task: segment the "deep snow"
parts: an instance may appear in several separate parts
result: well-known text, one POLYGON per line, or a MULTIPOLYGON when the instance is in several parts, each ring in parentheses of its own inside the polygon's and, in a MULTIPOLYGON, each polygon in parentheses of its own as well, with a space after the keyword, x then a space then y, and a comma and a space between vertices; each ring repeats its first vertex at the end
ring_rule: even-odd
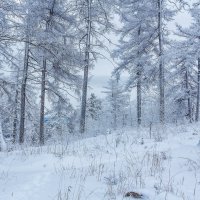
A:
POLYGON ((152 134, 152 139, 150 139, 148 128, 139 130, 135 129, 122 130, 99 136, 72 142, 68 145, 51 145, 43 147, 28 147, 9 152, 0 152, 0 200, 91 200, 116 199, 118 200, 125 199, 124 194, 131 191, 142 193, 145 199, 152 200, 200 200, 200 147, 198 144, 200 137, 200 125, 181 125, 179 126, 169 126, 162 129, 156 126, 153 127, 152 134))

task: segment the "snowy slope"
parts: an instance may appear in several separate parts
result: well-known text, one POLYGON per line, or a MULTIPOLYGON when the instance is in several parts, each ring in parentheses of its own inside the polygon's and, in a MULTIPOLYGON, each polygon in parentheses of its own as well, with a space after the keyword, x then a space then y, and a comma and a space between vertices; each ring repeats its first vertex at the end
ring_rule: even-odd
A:
POLYGON ((152 134, 152 139, 149 138, 149 129, 119 131, 106 135, 80 140, 69 145, 58 145, 46 146, 42 148, 27 148, 6 153, 0 153, 0 200, 82 200, 125 199, 124 195, 128 192, 132 191, 142 193, 145 199, 152 200, 200 200, 200 147, 197 145, 200 138, 200 127, 195 125, 189 127, 185 126, 169 127, 161 131, 158 127, 153 127, 152 134))

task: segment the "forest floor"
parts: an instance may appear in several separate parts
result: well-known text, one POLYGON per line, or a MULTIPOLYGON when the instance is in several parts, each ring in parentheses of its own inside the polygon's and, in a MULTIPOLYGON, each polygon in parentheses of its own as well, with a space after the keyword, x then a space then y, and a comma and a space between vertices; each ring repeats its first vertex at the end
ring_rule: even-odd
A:
POLYGON ((72 142, 67 145, 50 145, 43 147, 29 147, 8 152, 0 152, 0 200, 105 200, 111 200, 132 199, 124 197, 127 192, 136 192, 142 195, 142 199, 149 200, 200 200, 200 145, 198 145, 200 137, 200 125, 181 125, 179 126, 168 126, 163 129, 157 127, 153 127, 150 140, 149 128, 139 130, 135 129, 121 130, 98 136, 72 142))

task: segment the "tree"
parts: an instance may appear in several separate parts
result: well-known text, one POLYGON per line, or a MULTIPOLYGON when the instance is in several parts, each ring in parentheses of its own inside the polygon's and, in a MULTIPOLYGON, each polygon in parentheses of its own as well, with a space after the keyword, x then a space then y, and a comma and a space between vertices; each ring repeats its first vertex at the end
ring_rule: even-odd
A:
POLYGON ((149 87, 149 83, 152 84, 152 81, 155 81, 157 76, 159 82, 158 86, 159 92, 159 103, 160 123, 164 124, 165 106, 165 91, 164 93, 165 81, 164 52, 164 47, 167 43, 167 37, 168 33, 166 29, 166 24, 171 20, 175 13, 175 10, 171 9, 170 10, 169 1, 165 0, 141 1, 119 0, 117 1, 119 9, 118 13, 120 14, 123 26, 120 30, 121 35, 120 44, 117 51, 114 52, 114 56, 120 59, 120 64, 115 73, 120 73, 125 70, 129 72, 130 76, 128 83, 128 87, 137 87, 137 117, 138 125, 142 124, 141 123, 142 103, 142 89, 145 85, 149 87), (156 70, 154 66, 157 66, 158 70, 156 70), (156 71, 160 72, 156 75, 156 71))
POLYGON ((9 0, 1 0, 0 11, 0 22, 1 26, 0 31, 0 68, 6 65, 6 62, 11 63, 13 63, 14 57, 11 52, 11 44, 13 43, 12 32, 13 23, 12 21, 12 17, 15 10, 13 9, 16 5, 15 1, 9 0))
POLYGON ((120 73, 125 70, 129 72, 130 76, 127 85, 128 89, 129 88, 137 87, 137 122, 139 127, 141 125, 142 117, 142 88, 147 80, 146 77, 146 72, 151 70, 150 67, 152 65, 151 60, 152 60, 154 40, 156 39, 157 35, 155 28, 155 14, 150 10, 153 6, 152 2, 136 1, 131 1, 128 0, 124 1, 118 1, 119 8, 121 8, 119 12, 123 26, 120 30, 121 35, 119 48, 114 52, 114 56, 120 59, 119 67, 115 71, 115 73, 120 73), (135 12, 132 11, 135 10, 135 12))
POLYGON ((40 144, 44 145, 44 124, 45 116, 46 90, 48 94, 53 93, 59 96, 71 92, 69 91, 77 92, 80 85, 80 80, 78 73, 81 63, 81 57, 78 51, 78 46, 76 22, 76 15, 71 7, 71 2, 57 0, 39 1, 33 1, 29 0, 28 4, 24 5, 28 8, 28 18, 33 17, 27 23, 29 27, 26 30, 30 32, 29 36, 30 40, 26 40, 25 53, 25 66, 23 72, 24 72, 21 95, 21 110, 20 131, 21 143, 23 143, 24 134, 25 114, 26 110, 25 106, 26 100, 25 102, 26 93, 25 88, 27 84, 27 79, 33 85, 41 84, 40 107, 39 139, 40 144), (26 50, 28 45, 28 50, 26 50))
POLYGON ((5 141, 4 138, 2 131, 1 122, 0 123, 0 151, 4 151, 7 150, 7 146, 5 141))
POLYGON ((188 41, 184 40, 183 41, 175 42, 174 40, 172 47, 167 51, 169 51, 167 60, 169 64, 169 72, 167 75, 167 79, 168 81, 169 79, 171 84, 166 88, 166 95, 170 100, 172 113, 170 114, 175 115, 176 120, 180 119, 184 119, 186 117, 191 123, 193 120, 193 108, 195 104, 194 97, 195 99, 196 93, 195 88, 196 82, 195 84, 196 71, 195 66, 196 68, 196 62, 193 58, 192 47, 191 49, 187 42, 188 41))
POLYGON ((70 90, 77 90, 79 83, 79 76, 74 74, 78 72, 78 70, 80 63, 80 56, 77 50, 77 46, 75 42, 76 30, 76 20, 73 13, 69 12, 68 11, 70 4, 64 1, 52 0, 40 2, 41 24, 44 23, 44 27, 46 27, 42 30, 42 38, 39 38, 40 34, 38 37, 42 47, 43 54, 42 61, 42 70, 41 68, 42 76, 41 84, 40 119, 40 144, 43 145, 44 143, 44 133, 45 99, 45 91, 50 90, 59 96, 63 96, 55 88, 52 83, 48 82, 49 71, 50 71, 49 66, 52 66, 55 74, 51 74, 51 78, 54 78, 57 82, 64 81, 63 88, 65 87, 64 85, 70 86, 70 90), (41 15, 46 11, 46 15, 41 15))
POLYGON ((195 120, 198 121, 199 121, 199 116, 200 96, 200 55, 199 51, 200 37, 199 33, 200 27, 200 23, 199 19, 200 17, 199 13, 200 9, 199 7, 200 5, 199 3, 195 3, 191 9, 190 12, 192 16, 193 20, 193 21, 190 27, 188 28, 182 28, 181 26, 177 26, 179 31, 178 35, 184 38, 184 43, 183 41, 185 47, 184 51, 180 52, 184 55, 187 54, 187 57, 190 57, 189 63, 193 63, 195 62, 197 74, 196 83, 196 89, 197 87, 196 94, 196 109, 195 120))
POLYGON ((13 109, 12 114, 13 112, 13 131, 12 129, 13 143, 15 144, 17 140, 18 126, 19 121, 18 117, 19 107, 18 109, 19 105, 19 96, 20 90, 19 85, 20 87, 19 76, 19 68, 17 69, 17 73, 13 78, 12 76, 13 80, 15 80, 14 84, 14 88, 12 89, 14 89, 13 93, 15 94, 14 98, 13 109))
POLYGON ((10 80, 10 77, 1 75, 0 84, 0 98, 0 115, 1 127, 1 131, 3 135, 10 138, 11 140, 12 134, 11 135, 12 130, 12 123, 14 110, 15 108, 14 102, 15 96, 14 98, 12 94, 15 93, 15 83, 10 80))
MULTIPOLYGON (((15 88, 16 84, 15 80, 15 76, 12 76, 11 70, 18 70, 17 62, 18 60, 16 56, 13 52, 13 45, 15 45, 16 44, 14 36, 13 28, 15 24, 13 20, 13 16, 14 16, 17 9, 16 8, 17 3, 15 1, 9 0, 5 0, 7 1, 2 0, 1 2, 0 9, 0 22, 1 26, 0 31, 0 69, 3 73, 0 72, 0 88, 1 102, 0 111, 1 125, 0 130, 1 128, 2 139, 3 137, 3 133, 7 135, 8 134, 9 134, 12 126, 11 122, 13 118, 12 114, 14 114, 15 106, 14 99, 12 95, 16 93, 15 88)), ((17 99, 16 95, 15 96, 17 99)), ((14 122, 13 125, 15 124, 14 122)))
POLYGON ((168 35, 166 28, 166 24, 173 19, 173 18, 179 9, 180 10, 185 4, 184 0, 175 0, 171 1, 167 0, 157 0, 157 7, 156 12, 158 15, 157 20, 158 18, 158 27, 157 31, 158 37, 158 48, 159 68, 159 85, 160 111, 160 123, 163 124, 165 123, 165 75, 165 52, 165 48, 167 41, 165 35, 168 35))
POLYGON ((20 12, 19 14, 19 18, 23 17, 22 18, 22 23, 18 23, 20 24, 18 26, 22 29, 20 34, 19 35, 19 40, 24 41, 24 46, 25 44, 24 51, 24 60, 23 73, 21 85, 21 90, 20 95, 21 93, 20 106, 20 124, 19 139, 19 143, 24 143, 25 129, 25 121, 26 115, 25 117, 26 111, 26 93, 27 87, 28 73, 30 62, 30 43, 32 43, 33 38, 33 34, 37 26, 37 22, 35 17, 34 16, 34 11, 35 9, 34 5, 34 1, 30 0, 28 0, 19 5, 20 12))
POLYGON ((124 89, 120 83, 119 80, 119 78, 113 78, 109 80, 108 85, 108 86, 104 88, 108 91, 103 92, 107 94, 106 100, 107 100, 110 106, 109 107, 109 112, 111 112, 112 116, 112 126, 114 130, 116 130, 120 121, 124 121, 122 120, 128 107, 129 103, 129 98, 128 94, 124 91, 124 89))
POLYGON ((80 43, 82 47, 82 51, 85 55, 84 62, 84 71, 82 91, 81 107, 80 128, 80 132, 83 133, 85 132, 86 115, 87 105, 87 97, 88 81, 88 77, 89 69, 92 65, 93 61, 100 55, 98 48, 105 48, 105 46, 102 41, 102 36, 105 40, 105 33, 111 28, 110 17, 109 15, 110 13, 112 1, 108 0, 78 0, 77 7, 78 11, 80 14, 79 19, 80 17, 80 24, 81 34, 80 43))
POLYGON ((51 109, 47 112, 45 116, 46 118, 46 124, 45 122, 46 128, 46 138, 47 136, 50 137, 61 136, 61 139, 64 140, 69 132, 69 134, 70 134, 74 133, 75 129, 76 117, 76 112, 71 104, 70 104, 68 99, 64 99, 61 97, 56 96, 58 95, 54 95, 54 99, 51 103, 51 109))
POLYGON ((96 97, 94 93, 93 92, 87 102, 87 113, 88 117, 89 117, 93 120, 98 120, 100 111, 102 110, 101 100, 100 100, 96 97))

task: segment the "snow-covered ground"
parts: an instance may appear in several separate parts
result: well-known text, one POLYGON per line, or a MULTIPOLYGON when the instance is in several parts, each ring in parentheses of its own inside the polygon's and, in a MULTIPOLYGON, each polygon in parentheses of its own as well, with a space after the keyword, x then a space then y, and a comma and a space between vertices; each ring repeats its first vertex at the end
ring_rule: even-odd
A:
POLYGON ((54 145, 42 147, 31 147, 13 151, 0 153, 0 200, 96 200, 125 199, 126 192, 137 192, 143 194, 143 199, 152 200, 200 200, 200 147, 198 144, 200 137, 200 125, 181 126, 167 127, 163 130, 153 126, 151 140, 148 128, 140 130, 134 129, 130 129, 125 131, 121 130, 91 138, 79 140, 68 145, 54 145))

